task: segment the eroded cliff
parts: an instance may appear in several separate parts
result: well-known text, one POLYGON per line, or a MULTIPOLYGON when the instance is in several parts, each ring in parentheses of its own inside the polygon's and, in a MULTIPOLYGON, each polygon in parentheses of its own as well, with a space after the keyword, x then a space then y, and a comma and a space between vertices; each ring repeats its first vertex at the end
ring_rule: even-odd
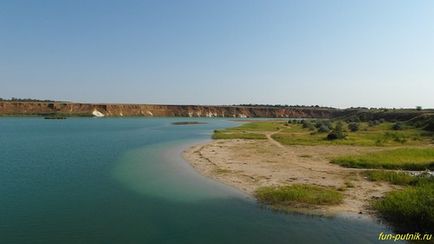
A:
POLYGON ((262 117, 275 118, 330 118, 337 110, 333 109, 308 107, 304 108, 276 107, 259 107, 237 106, 211 106, 189 105, 158 105, 136 104, 99 104, 77 103, 45 102, 0 102, 0 115, 6 116, 10 115, 27 116, 62 115, 63 116, 118 116, 173 117, 225 117, 248 118, 262 117))

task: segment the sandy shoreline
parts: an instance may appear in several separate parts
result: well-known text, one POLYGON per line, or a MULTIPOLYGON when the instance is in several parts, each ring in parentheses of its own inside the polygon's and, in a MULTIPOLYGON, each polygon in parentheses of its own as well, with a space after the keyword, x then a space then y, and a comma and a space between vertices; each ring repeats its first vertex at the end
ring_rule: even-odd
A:
MULTIPOLYGON (((379 148, 371 147, 337 146, 284 146, 266 136, 269 140, 214 140, 210 142, 196 145, 184 151, 183 156, 200 174, 236 188, 253 196, 256 188, 263 186, 271 186, 295 184, 295 183, 312 184, 323 186, 331 186, 341 190, 345 196, 343 204, 335 206, 320 206, 307 210, 308 213, 325 215, 350 214, 372 215, 373 211, 369 209, 369 201, 382 196, 387 192, 397 188, 386 183, 370 182, 363 177, 358 169, 348 169, 329 163, 329 157, 347 154, 356 154, 379 150, 379 148)), ((306 208, 299 211, 306 212, 306 208)))

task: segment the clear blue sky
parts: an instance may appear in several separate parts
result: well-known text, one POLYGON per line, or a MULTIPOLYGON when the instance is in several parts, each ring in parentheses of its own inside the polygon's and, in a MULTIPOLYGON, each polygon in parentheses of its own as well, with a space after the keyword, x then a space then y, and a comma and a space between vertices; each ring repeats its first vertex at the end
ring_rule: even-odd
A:
POLYGON ((0 98, 23 97, 56 99, 85 102, 160 103, 169 104, 221 104, 252 103, 324 105, 340 107, 359 106, 413 107, 417 105, 434 108, 434 0, 383 0, 337 1, 327 0, 271 1, 238 0, 156 1, 110 0, 28 0, 1 0, 0 5, 0 98))

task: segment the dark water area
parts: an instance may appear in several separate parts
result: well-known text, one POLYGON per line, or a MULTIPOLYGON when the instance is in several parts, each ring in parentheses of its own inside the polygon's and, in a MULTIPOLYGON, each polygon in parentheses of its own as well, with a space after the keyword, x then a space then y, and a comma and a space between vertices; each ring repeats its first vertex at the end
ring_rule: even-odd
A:
POLYGON ((328 218, 274 212, 260 206, 252 199, 237 190, 201 176, 182 159, 181 153, 188 145, 209 139, 213 130, 235 125, 234 121, 219 119, 194 119, 207 123, 179 126, 171 123, 192 120, 184 118, 71 118, 64 120, 45 120, 41 118, 0 118, 0 243, 355 243, 378 243, 378 233, 383 232, 391 233, 390 229, 372 220, 340 217, 328 218))

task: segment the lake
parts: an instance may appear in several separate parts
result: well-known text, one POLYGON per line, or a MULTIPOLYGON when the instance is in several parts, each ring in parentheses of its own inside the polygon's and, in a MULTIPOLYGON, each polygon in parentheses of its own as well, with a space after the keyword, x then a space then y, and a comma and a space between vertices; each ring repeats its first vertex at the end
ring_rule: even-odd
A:
POLYGON ((232 188, 199 175, 180 155, 190 145, 208 140, 213 130, 236 125, 236 122, 225 119, 145 118, 69 118, 65 120, 45 120, 41 118, 0 118, 0 243, 350 243, 376 243, 380 232, 392 232, 389 228, 372 220, 343 217, 328 218, 275 212, 258 205, 255 200, 232 188), (184 125, 175 125, 171 123, 190 120, 206 122, 208 124, 184 125))

